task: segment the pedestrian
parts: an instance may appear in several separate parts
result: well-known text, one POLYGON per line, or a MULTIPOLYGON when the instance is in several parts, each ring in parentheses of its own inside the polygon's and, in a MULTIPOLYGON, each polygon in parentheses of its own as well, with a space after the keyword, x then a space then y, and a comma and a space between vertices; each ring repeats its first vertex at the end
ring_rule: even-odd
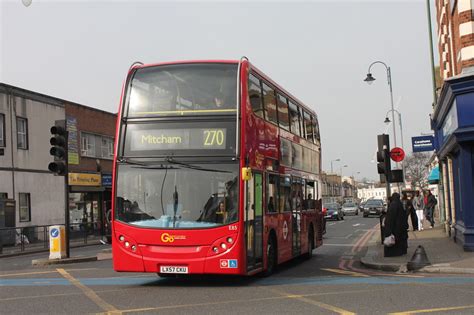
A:
POLYGON ((397 193, 393 193, 384 222, 384 237, 388 237, 391 235, 393 235, 395 239, 395 244, 389 247, 384 245, 384 256, 386 257, 399 256, 407 254, 407 241, 408 237, 407 228, 407 218, 403 206, 402 202, 400 200, 400 195, 397 193))
POLYGON ((410 197, 408 197, 407 193, 403 191, 402 196, 402 202, 407 218, 407 227, 408 225, 408 216, 410 216, 413 230, 414 231, 418 230, 418 220, 417 215, 414 208, 413 203, 410 197))
POLYGON ((434 210, 437 203, 437 200, 430 190, 428 190, 426 195, 425 208, 426 218, 430 223, 431 224, 430 228, 433 228, 434 226, 434 210))
POLYGON ((424 206, 424 200, 423 196, 420 195, 420 191, 416 191, 415 196, 413 199, 413 205, 416 212, 417 217, 418 221, 418 229, 419 231, 423 230, 423 220, 424 216, 423 212, 424 206))

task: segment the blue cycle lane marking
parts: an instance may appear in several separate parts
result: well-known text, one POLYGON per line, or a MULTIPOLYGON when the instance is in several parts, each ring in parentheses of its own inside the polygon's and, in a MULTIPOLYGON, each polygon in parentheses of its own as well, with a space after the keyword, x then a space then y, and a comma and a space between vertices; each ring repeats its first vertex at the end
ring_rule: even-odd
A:
MULTIPOLYGON (((474 284, 474 277, 445 277, 423 278, 366 277, 334 277, 297 278, 278 278, 278 277, 260 280, 255 282, 254 285, 264 286, 281 285, 342 285, 371 284, 375 285, 384 284, 391 284, 393 285, 417 283, 434 284, 474 284)), ((168 283, 169 279, 163 279, 155 277, 112 277, 108 278, 77 278, 81 283, 87 286, 117 286, 122 285, 126 286, 135 285, 158 285, 164 281, 168 283)), ((67 279, 59 278, 30 278, 26 279, 0 279, 0 287, 40 286, 67 286, 72 285, 67 279)))

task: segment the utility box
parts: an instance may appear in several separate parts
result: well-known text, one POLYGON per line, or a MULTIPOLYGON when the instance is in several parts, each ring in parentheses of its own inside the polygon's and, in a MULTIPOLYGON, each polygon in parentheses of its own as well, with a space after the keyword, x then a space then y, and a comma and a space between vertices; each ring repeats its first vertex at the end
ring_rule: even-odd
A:
POLYGON ((15 200, 11 199, 0 199, 0 228, 13 228, 11 229, 4 229, 0 230, 0 244, 4 246, 7 245, 11 246, 15 245, 16 236, 15 223, 15 200))
POLYGON ((50 250, 50 254, 49 259, 59 259, 66 258, 66 249, 65 234, 65 230, 64 226, 60 226, 56 225, 57 226, 50 226, 49 228, 50 250))

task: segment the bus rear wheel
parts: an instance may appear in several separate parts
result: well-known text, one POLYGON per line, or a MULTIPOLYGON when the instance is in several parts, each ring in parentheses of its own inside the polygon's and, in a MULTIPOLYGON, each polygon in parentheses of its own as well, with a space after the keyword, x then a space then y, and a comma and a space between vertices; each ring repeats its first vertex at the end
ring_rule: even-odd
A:
POLYGON ((310 228, 310 230, 308 234, 308 253, 304 254, 304 257, 307 259, 311 259, 313 255, 313 249, 315 248, 314 239, 314 233, 313 228, 310 228))
POLYGON ((266 263, 267 261, 267 268, 264 272, 264 276, 268 276, 274 273, 276 269, 277 265, 277 257, 276 242, 273 236, 271 236, 268 241, 267 248, 266 263))

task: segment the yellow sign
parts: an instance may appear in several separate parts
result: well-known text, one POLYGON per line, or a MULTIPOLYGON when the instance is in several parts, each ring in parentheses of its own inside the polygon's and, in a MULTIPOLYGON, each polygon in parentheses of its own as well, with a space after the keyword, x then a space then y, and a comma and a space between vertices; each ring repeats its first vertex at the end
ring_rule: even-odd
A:
POLYGON ((101 175, 99 174, 76 173, 69 173, 68 175, 69 185, 82 186, 101 186, 101 175))
POLYGON ((242 179, 243 181, 247 181, 251 179, 252 178, 252 174, 251 169, 250 167, 243 167, 241 171, 242 173, 242 179))
POLYGON ((165 243, 171 243, 175 241, 175 239, 179 240, 183 240, 186 239, 186 236, 182 235, 172 235, 168 233, 163 233, 161 236, 161 241, 165 243))

